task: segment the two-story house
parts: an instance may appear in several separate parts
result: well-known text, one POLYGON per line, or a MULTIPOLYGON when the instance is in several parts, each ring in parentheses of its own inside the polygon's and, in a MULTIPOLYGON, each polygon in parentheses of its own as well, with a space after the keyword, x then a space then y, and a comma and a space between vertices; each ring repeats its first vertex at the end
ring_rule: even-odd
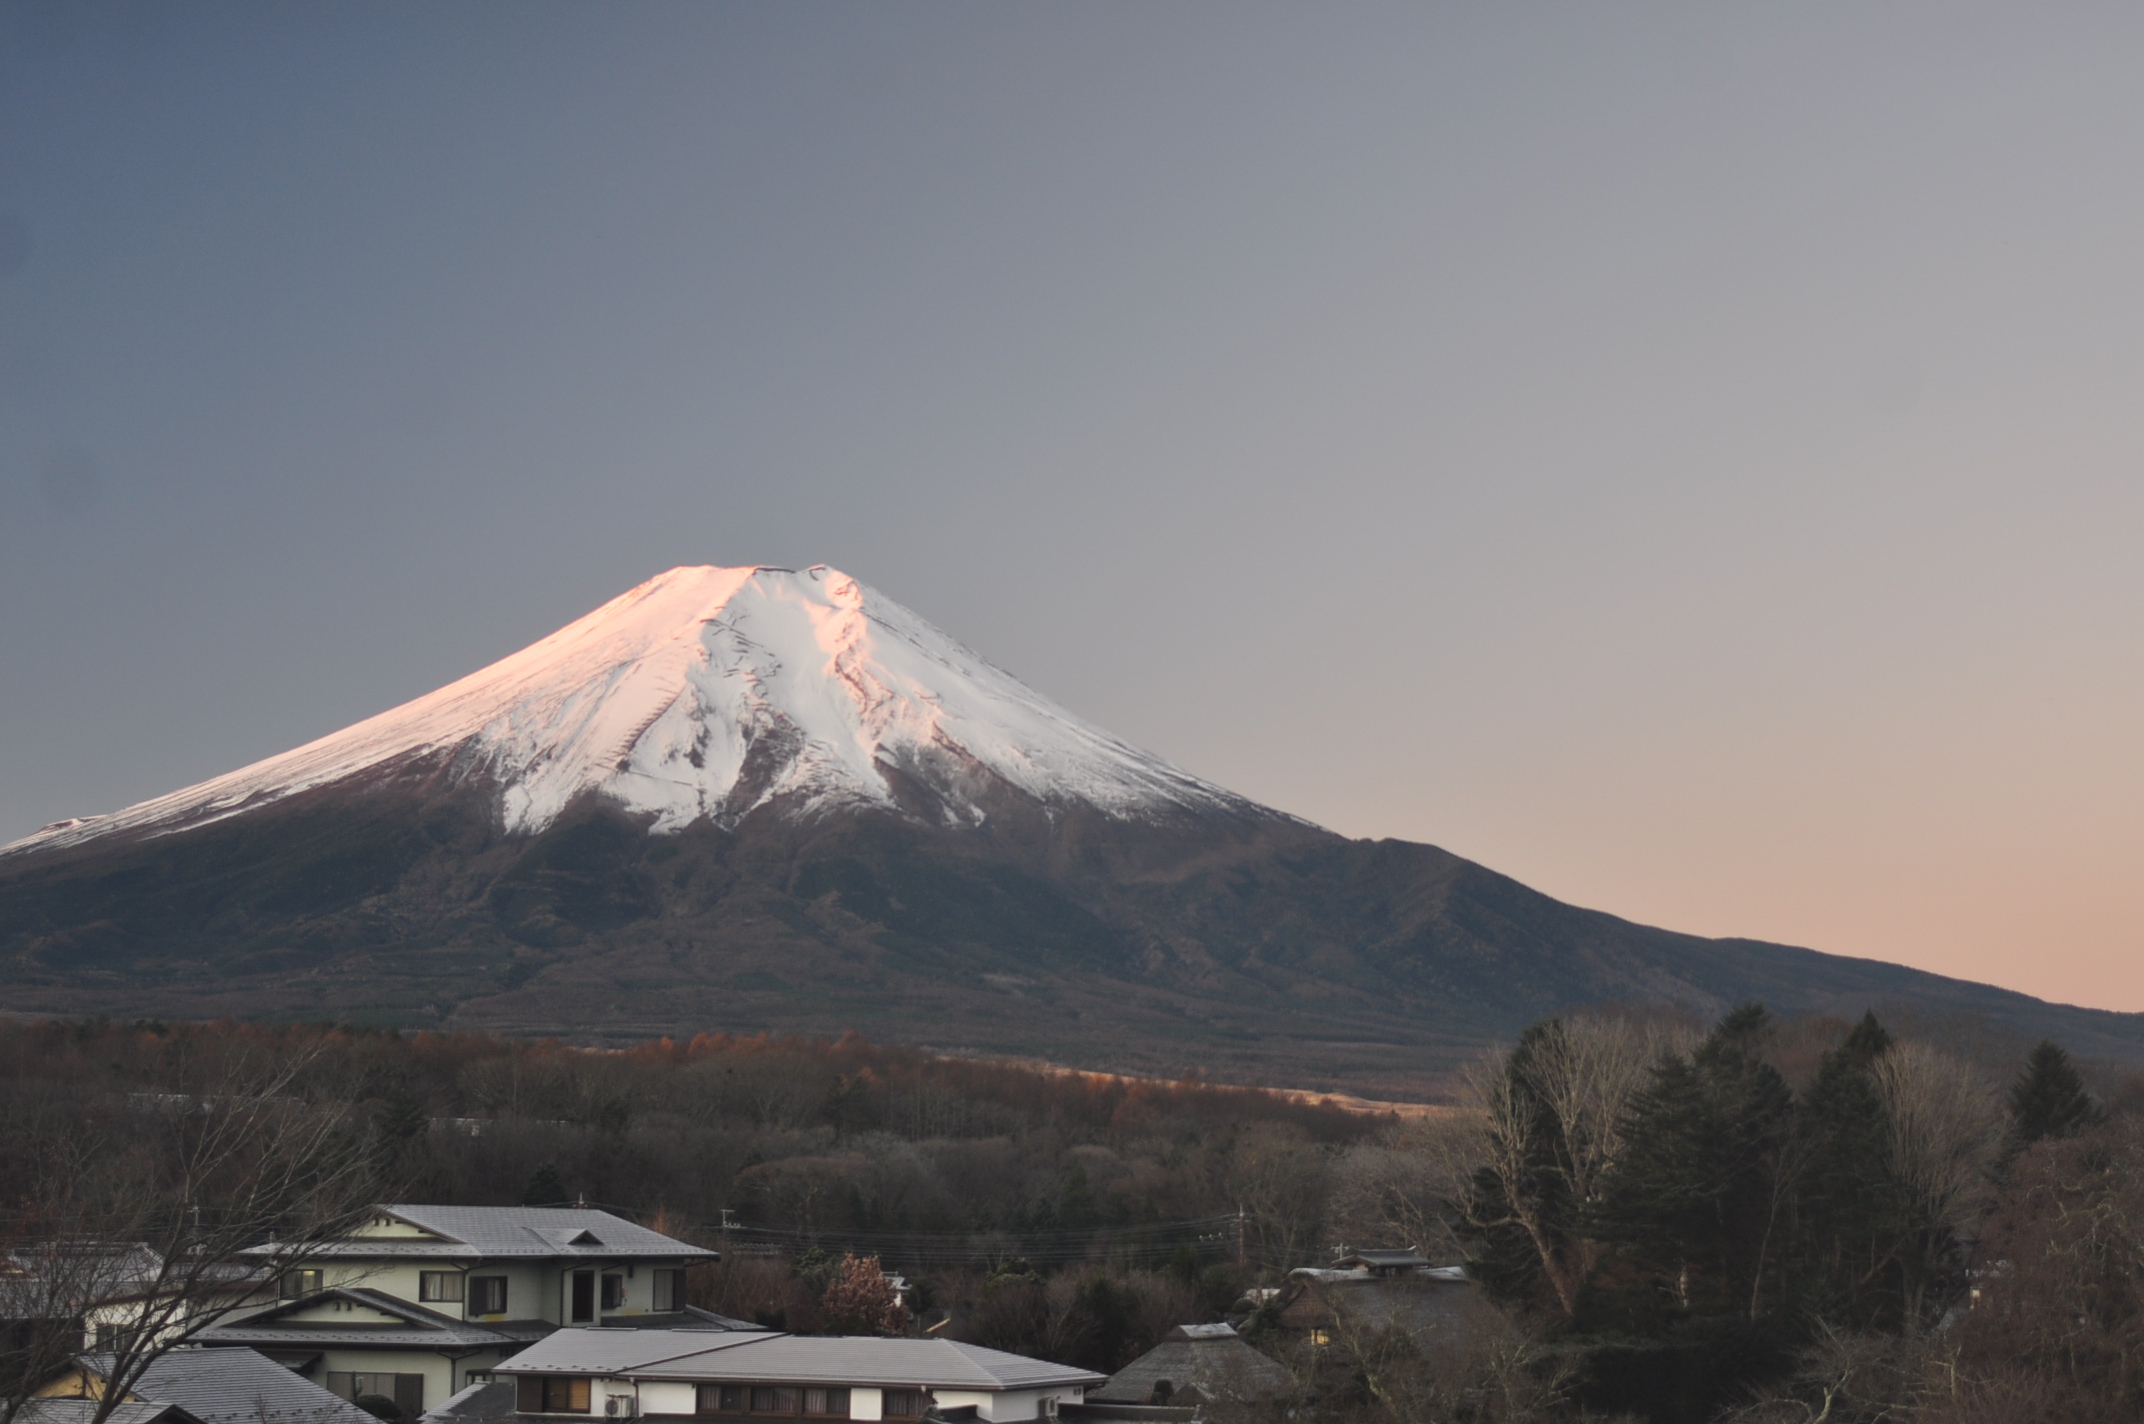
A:
POLYGON ((639 1330, 562 1329, 495 1370, 499 1380, 513 1382, 516 1413, 529 1424, 564 1424, 576 1418, 709 1418, 825 1424, 843 1420, 914 1421, 932 1409, 994 1422, 1053 1419, 1106 1377, 1089 1371, 955 1341, 864 1337, 802 1337, 770 1332, 725 1332, 691 1329, 639 1330))
POLYGON ((388 1205, 348 1234, 309 1253, 307 1267, 284 1273, 274 1303, 236 1312, 195 1336, 200 1345, 249 1345, 348 1400, 373 1394, 396 1400, 408 1418, 453 1395, 479 1375, 563 1326, 708 1324, 685 1306, 685 1267, 717 1255, 596 1209, 388 1205))

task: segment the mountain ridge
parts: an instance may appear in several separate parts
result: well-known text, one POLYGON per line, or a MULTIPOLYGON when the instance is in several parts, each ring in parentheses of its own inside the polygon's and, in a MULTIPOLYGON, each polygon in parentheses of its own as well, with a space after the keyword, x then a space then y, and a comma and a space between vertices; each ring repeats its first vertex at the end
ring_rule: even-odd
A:
POLYGON ((1214 787, 1067 714, 932 626, 833 570, 673 570, 490 668, 304 747, 131 809, 46 830, 0 853, 0 997, 17 1012, 326 1018, 616 1040, 707 1030, 841 1033, 1119 1071, 1184 1072, 1402 1097, 1430 1094, 1452 1066, 1546 1013, 1608 1001, 1672 1003, 1706 1016, 1751 997, 1788 1012, 1898 1011, 2062 1038, 2077 1052, 2144 1062, 2144 1017, 2063 1006, 1899 966, 1747 940, 1704 940, 1568 905, 1432 845, 1351 840, 1214 787))
POLYGON ((651 811, 656 834, 705 818, 728 824, 778 796, 804 811, 847 803, 899 806, 894 776, 929 791, 940 815, 974 820, 989 784, 1000 783, 1039 802, 1085 801, 1122 814, 1279 814, 1193 776, 1061 709, 911 611, 824 564, 804 570, 762 566, 682 566, 657 575, 535 643, 442 688, 279 755, 107 815, 67 819, 0 847, 0 857, 76 845, 120 832, 170 833, 259 809, 286 796, 445 754, 447 779, 492 782, 509 832, 542 832, 577 795, 596 791, 631 811, 651 811))

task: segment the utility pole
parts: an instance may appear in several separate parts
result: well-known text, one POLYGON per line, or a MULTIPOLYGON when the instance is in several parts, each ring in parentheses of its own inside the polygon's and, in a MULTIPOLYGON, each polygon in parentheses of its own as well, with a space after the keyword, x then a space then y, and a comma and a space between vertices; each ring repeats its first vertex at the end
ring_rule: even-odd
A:
POLYGON ((1236 1260, 1239 1267, 1248 1266, 1247 1247, 1247 1217, 1243 1207, 1239 1202, 1235 1226, 1236 1250, 1236 1260))

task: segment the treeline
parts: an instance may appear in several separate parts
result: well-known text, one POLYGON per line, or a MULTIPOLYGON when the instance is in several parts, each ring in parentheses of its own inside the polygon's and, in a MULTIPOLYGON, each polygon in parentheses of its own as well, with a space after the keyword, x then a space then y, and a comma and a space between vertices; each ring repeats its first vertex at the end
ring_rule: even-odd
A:
MULTIPOLYGON (((241 1065, 287 1068, 292 1092, 351 1102, 392 1155, 388 1175, 409 1199, 478 1204, 587 1200, 705 1234, 730 1220, 794 1237, 800 1251, 824 1233, 997 1235, 1000 1255, 1049 1256, 1064 1234, 1218 1216, 1247 1201, 1279 1206, 1274 1180, 1302 1176, 1385 1128, 1386 1121, 1270 1092, 1202 1083, 1131 1080, 879 1047, 853 1035, 836 1041, 714 1035, 605 1052, 471 1034, 401 1034, 334 1027, 83 1022, 0 1024, 1 1132, 35 1139, 42 1123, 107 1101, 214 1092, 241 1065)), ((1316 1250, 1320 1194, 1295 1190, 1286 1223, 1261 1228, 1255 1246, 1265 1254, 1316 1250)), ((20 1191, 0 1159, 0 1191, 20 1191)))
POLYGON ((1475 1139, 1459 1153, 1448 1217, 1487 1295, 1542 1334, 1539 1370, 1562 1369, 1566 1402, 1664 1420, 1966 1421, 2135 1419, 2144 1403, 2144 1194, 2132 1172, 2144 1154, 2144 1123, 2104 1108, 2057 1045, 2040 1044, 2006 1086, 1982 1064, 1927 1042, 1896 1040, 1871 1013, 1810 1060, 1808 1032, 1746 1005, 1699 1038, 1682 1026, 1604 1017, 1538 1023, 1476 1079, 1475 1139))

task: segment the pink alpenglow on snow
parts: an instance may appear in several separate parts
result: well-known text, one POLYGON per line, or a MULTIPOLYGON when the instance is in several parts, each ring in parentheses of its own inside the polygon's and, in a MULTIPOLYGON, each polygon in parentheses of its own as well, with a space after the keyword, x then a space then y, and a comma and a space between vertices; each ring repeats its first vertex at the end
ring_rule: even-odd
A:
POLYGON ((991 792, 1005 788, 1048 806, 1082 804, 1118 818, 1218 811, 1273 815, 1073 716, 908 610, 837 570, 697 567, 672 568, 516 654, 441 689, 289 752, 115 813, 54 823, 0 853, 71 845, 122 830, 157 834, 211 823, 349 778, 427 767, 456 784, 482 779, 497 787, 502 828, 513 833, 538 833, 587 793, 651 818, 651 831, 672 833, 703 818, 725 825, 779 798, 799 813, 859 803, 898 809, 893 777, 928 788, 937 815, 952 823, 984 821, 991 792))

